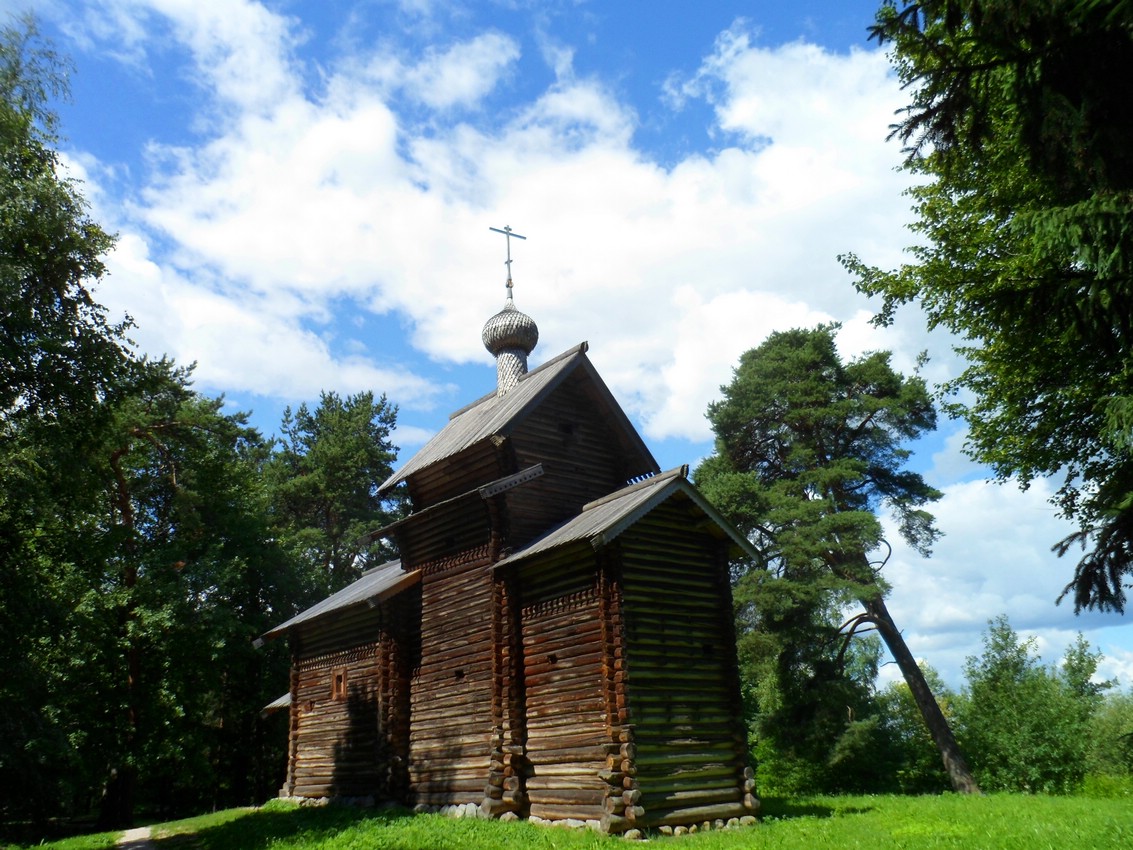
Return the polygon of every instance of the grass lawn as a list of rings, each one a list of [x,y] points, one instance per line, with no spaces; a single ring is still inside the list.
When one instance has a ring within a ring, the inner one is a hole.
[[[649,845],[694,850],[702,848],[752,848],[756,850],[801,850],[861,848],[956,848],[998,850],[1095,850],[1133,847],[1133,807],[1128,800],[1004,795],[971,798],[949,795],[937,797],[820,797],[764,801],[763,823],[751,828],[674,837],[652,836]],[[412,815],[402,811],[296,808],[273,803],[260,810],[234,810],[153,826],[154,850],[454,850],[498,850],[502,848],[582,850],[586,848],[627,848],[635,844],[589,832],[516,823],[452,819],[436,815]],[[47,850],[106,850],[114,846],[114,832],[40,845]]]

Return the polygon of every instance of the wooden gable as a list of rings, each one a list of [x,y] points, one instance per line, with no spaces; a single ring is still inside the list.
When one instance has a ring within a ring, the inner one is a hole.
[[[594,497],[607,493],[633,479],[658,472],[657,463],[586,356],[585,342],[522,376],[516,386],[503,396],[488,395],[453,414],[448,424],[381,486],[383,494],[404,481],[415,510],[420,510],[541,461],[547,473],[561,483],[550,497],[573,509],[550,508],[559,521]]]

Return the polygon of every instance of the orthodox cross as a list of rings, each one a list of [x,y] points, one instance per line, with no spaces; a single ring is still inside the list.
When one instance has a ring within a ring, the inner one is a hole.
[[[525,241],[526,237],[513,232],[509,225],[505,225],[503,229],[492,227],[488,228],[492,231],[505,235],[507,242],[507,257],[505,264],[507,267],[507,279],[506,283],[508,299],[512,299],[512,293],[513,285],[511,273],[511,267],[512,259],[510,255],[510,239],[514,237]]]

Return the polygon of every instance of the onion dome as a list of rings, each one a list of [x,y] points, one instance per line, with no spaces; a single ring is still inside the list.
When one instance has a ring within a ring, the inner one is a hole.
[[[482,339],[486,349],[496,357],[504,350],[519,349],[526,355],[531,353],[538,341],[538,328],[531,318],[516,308],[509,292],[509,297],[503,309],[487,321],[482,332]]]
[[[512,299],[509,279],[508,299],[503,309],[487,321],[482,332],[482,340],[488,351],[497,359],[497,395],[502,396],[515,386],[523,375],[527,373],[527,357],[538,343],[538,330],[534,321],[515,307]]]

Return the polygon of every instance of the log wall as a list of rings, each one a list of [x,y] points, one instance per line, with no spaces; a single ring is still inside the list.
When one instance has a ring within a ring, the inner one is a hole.
[[[409,675],[416,658],[418,593],[414,587],[375,608],[361,605],[306,626],[293,639],[291,729],[286,792],[293,797],[370,797],[403,801],[406,793],[407,731],[409,720]]]
[[[584,504],[608,494],[624,485],[627,479],[623,453],[617,436],[579,385],[576,376],[572,376],[523,421],[509,439],[518,469],[537,463],[543,463],[544,476],[521,487],[509,501],[509,544],[518,547],[543,534],[550,528],[577,514]]]
[[[689,513],[690,502],[672,499],[655,510],[619,538],[623,567],[626,653],[626,681],[636,754],[634,765],[643,815],[638,825],[688,824],[751,814],[755,808],[742,717],[727,564],[722,545],[714,537],[690,530],[697,518]]]
[[[498,442],[484,441],[470,447],[451,457],[415,473],[406,482],[414,509],[420,510],[444,500],[466,492],[517,470],[506,465],[502,466]]]
[[[412,798],[417,804],[436,806],[483,801],[488,780],[493,736],[492,710],[493,692],[493,593],[490,546],[485,546],[430,564],[413,565],[422,569],[421,660],[412,682],[409,778]]]
[[[608,787],[601,777],[609,750],[603,684],[605,654],[592,556],[547,569],[524,582],[524,605],[522,611],[523,675],[526,697],[527,759],[530,765],[526,784],[530,815],[550,819],[600,820],[604,814]]]
[[[293,695],[297,744],[293,753],[290,794],[301,797],[386,796],[380,756],[382,750],[379,706],[381,679],[379,641],[349,650],[306,658],[297,663],[296,689]],[[341,696],[332,695],[332,677],[346,675],[345,687]]]

